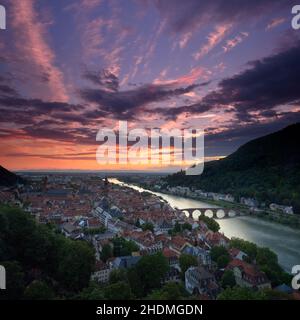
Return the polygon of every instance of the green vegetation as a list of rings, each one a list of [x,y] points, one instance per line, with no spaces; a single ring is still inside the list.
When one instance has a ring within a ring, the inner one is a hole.
[[[263,248],[259,247],[253,243],[237,238],[232,238],[230,242],[230,246],[241,250],[245,252],[248,256],[247,261],[252,263],[256,262],[260,269],[265,272],[272,284],[274,286],[278,285],[282,283],[290,283],[292,277],[282,269],[278,263],[278,259],[277,255],[268,248]]]
[[[131,289],[128,283],[124,282],[125,281],[122,281],[115,283],[108,286],[104,288],[104,295],[105,299],[110,300],[128,300],[132,298],[132,294]]]
[[[267,206],[271,203],[277,203],[285,205],[293,205],[295,213],[300,214],[300,150],[296,137],[300,135],[300,122],[277,132],[251,141],[242,146],[234,153],[223,159],[206,163],[204,170],[201,176],[188,176],[182,171],[167,177],[164,181],[170,186],[187,186],[212,192],[231,193],[237,200],[242,196],[255,198],[260,202],[264,202]]]
[[[270,289],[256,290],[248,288],[243,288],[235,286],[236,287],[228,287],[219,294],[217,298],[219,300],[292,300],[293,298],[286,294],[275,290]]]
[[[126,269],[116,269],[111,271],[109,278],[109,283],[112,284],[122,281],[128,281],[128,278]]]
[[[293,228],[300,228],[300,215],[287,215],[283,213],[276,213],[268,211],[269,212],[264,212],[256,213],[256,216],[265,220],[270,221],[271,221],[286,225]]]
[[[122,269],[113,271],[110,276],[110,282],[106,285],[99,285],[89,280],[95,264],[94,251],[86,242],[70,240],[59,233],[51,226],[38,224],[27,214],[16,208],[0,207],[0,264],[6,268],[7,274],[7,290],[1,290],[0,299],[66,299],[70,298],[81,299],[123,299],[142,298],[147,296],[154,290],[161,290],[162,281],[169,269],[167,259],[160,253],[142,257],[135,267],[128,270]],[[138,249],[135,243],[121,238],[113,238],[114,250],[118,254],[129,254]],[[102,255],[103,260],[111,255],[111,249],[105,246]],[[163,297],[171,293],[168,286],[161,293]]]
[[[169,234],[174,236],[175,235],[179,233],[181,233],[185,230],[187,230],[191,231],[192,229],[192,225],[186,222],[187,223],[179,224],[177,220],[176,222],[173,229],[168,232]]]
[[[208,229],[214,232],[215,232],[219,231],[220,227],[220,226],[217,221],[212,218],[210,218],[206,216],[200,216],[199,219],[200,220],[202,221],[207,225]]]
[[[41,297],[51,299],[54,297],[59,298],[67,297],[79,292],[89,284],[90,276],[95,263],[94,252],[92,248],[85,242],[71,240],[60,234],[56,233],[54,229],[46,225],[39,225],[30,216],[19,209],[1,206],[0,211],[0,264],[5,266],[7,273],[7,290],[1,290],[0,299],[13,299],[34,298],[38,297],[38,293],[42,291]]]
[[[117,257],[120,256],[124,256],[131,255],[133,251],[134,252],[139,250],[139,248],[136,244],[136,243],[132,241],[128,241],[125,239],[121,237],[117,237],[113,239],[113,256]]]
[[[182,274],[183,279],[184,277],[184,275],[187,269],[192,266],[196,266],[198,265],[197,260],[198,259],[194,256],[189,254],[181,254],[179,258],[179,262]]]
[[[135,296],[140,297],[148,295],[152,290],[157,289],[161,287],[161,282],[168,271],[169,267],[167,260],[161,253],[156,253],[156,254],[144,256],[140,259],[136,266],[129,272],[128,276],[130,285]]]
[[[231,270],[225,270],[224,274],[222,276],[221,281],[221,285],[223,289],[229,288],[233,288],[236,284],[236,283],[233,271]]]
[[[154,225],[152,223],[148,222],[144,223],[141,227],[143,231],[150,230],[152,233],[154,230]]]
[[[162,281],[169,268],[166,258],[160,253],[142,257],[138,263],[132,269],[122,269],[114,270],[111,272],[108,284],[103,284],[99,285],[93,282],[79,294],[75,297],[78,299],[83,299],[87,300],[91,299],[110,300],[114,299],[123,300],[138,298],[150,297],[152,293],[156,296],[161,295],[162,299],[168,295],[179,295],[183,297],[184,293],[181,287],[176,286],[176,290],[180,288],[180,292],[172,292],[173,285],[162,288]]]
[[[213,261],[215,261],[220,269],[226,267],[230,260],[230,256],[226,248],[222,246],[216,246],[212,248],[210,254]]]
[[[152,293],[148,295],[147,299],[152,300],[181,300],[187,297],[189,295],[188,294],[185,290],[184,285],[173,282],[171,282],[166,284],[160,289],[159,289],[152,291]]]
[[[100,256],[100,259],[104,262],[105,262],[110,258],[113,256],[113,250],[110,244],[105,244],[102,249]]]
[[[217,300],[266,300],[266,294],[262,291],[256,291],[252,289],[248,288],[235,287],[231,288],[229,287],[224,290],[218,295]]]
[[[4,266],[6,270],[6,290],[1,290],[0,293],[0,300],[3,299],[9,299],[13,300],[18,299],[23,297],[23,295],[25,288],[25,275],[21,266],[19,262],[15,261],[6,261],[2,262],[0,258],[0,264]]]
[[[238,238],[233,237],[230,241],[230,247],[232,248],[236,248],[244,252],[248,255],[249,259],[248,262],[250,262],[254,260],[256,256],[257,252],[257,245],[251,242]]]
[[[105,300],[103,288],[101,286],[94,282],[91,282],[88,287],[84,288],[77,296],[73,297],[78,300]]]
[[[29,284],[26,289],[24,293],[24,298],[28,300],[50,300],[54,299],[55,295],[53,289],[47,285],[44,281],[35,280]]]

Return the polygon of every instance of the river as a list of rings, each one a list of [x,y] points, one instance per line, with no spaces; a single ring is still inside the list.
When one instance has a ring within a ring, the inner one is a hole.
[[[287,272],[291,272],[291,268],[295,265],[300,265],[300,231],[291,228],[287,226],[253,217],[247,216],[225,219],[221,219],[217,220],[220,225],[220,231],[224,233],[227,237],[238,237],[253,242],[260,246],[267,247],[274,251],[278,255],[279,263]],[[141,188],[131,184],[127,184],[116,179],[109,179],[109,181],[113,183],[130,187],[140,192],[147,191],[161,197],[169,203],[174,208],[176,207],[180,209],[185,208],[204,208],[215,207],[212,205],[201,201],[185,198],[178,196],[155,192]]]

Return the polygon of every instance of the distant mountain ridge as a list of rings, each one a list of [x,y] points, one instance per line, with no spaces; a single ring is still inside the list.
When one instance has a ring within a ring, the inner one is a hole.
[[[11,172],[0,165],[0,186],[13,186],[17,184],[18,183],[25,183],[25,180],[17,175]]]
[[[166,177],[166,182],[170,185],[192,186],[207,191],[215,192],[230,193],[237,197],[244,196],[254,197],[258,200],[268,203],[272,202],[291,205],[297,208],[298,214],[300,211],[300,150],[299,146],[300,128],[300,123],[296,123],[276,132],[253,140],[243,145],[236,151],[224,159],[205,163],[203,175],[197,176],[186,176],[182,171]]]

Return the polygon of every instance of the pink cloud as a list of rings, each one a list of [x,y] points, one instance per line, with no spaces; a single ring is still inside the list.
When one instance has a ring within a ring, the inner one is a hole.
[[[88,60],[89,59],[94,56],[100,55],[102,52],[101,46],[104,40],[104,38],[101,33],[102,28],[107,25],[107,23],[104,19],[100,18],[97,18],[90,21],[87,21],[83,29],[83,34],[82,32],[81,40],[82,48],[84,48],[83,55],[84,53],[84,58]]]
[[[64,84],[63,75],[59,68],[55,64],[55,54],[46,41],[46,34],[45,25],[39,21],[37,12],[35,10],[33,0],[20,1],[14,0],[13,3],[12,17],[13,15],[12,23],[15,30],[18,35],[17,40],[15,45],[20,53],[20,55],[27,63],[31,64],[33,68],[37,69],[39,73],[47,78],[47,82],[48,92],[45,93],[48,99],[58,101],[68,101],[68,96]]]
[[[181,49],[185,48],[189,41],[192,37],[193,36],[193,32],[188,32],[184,33],[179,42],[179,46]]]
[[[249,33],[245,32],[240,32],[240,34],[239,34],[233,38],[226,41],[225,45],[223,47],[224,52],[227,52],[231,50],[235,47],[242,42],[243,42],[244,39],[248,37]]]
[[[285,19],[283,18],[276,18],[272,20],[271,20],[269,24],[267,25],[266,30],[269,30],[274,28],[280,25],[285,22]]]
[[[198,60],[209,53],[214,47],[220,43],[227,33],[231,27],[231,24],[223,24],[225,25],[220,25],[215,28],[215,30],[208,35],[206,44],[196,52],[193,56],[195,60]]]
[[[173,79],[163,80],[159,79],[155,79],[153,83],[159,85],[173,85],[180,86],[191,85],[195,83],[198,79],[207,80],[209,75],[210,75],[210,71],[202,67],[194,67],[196,68],[192,68],[190,72],[177,78]]]

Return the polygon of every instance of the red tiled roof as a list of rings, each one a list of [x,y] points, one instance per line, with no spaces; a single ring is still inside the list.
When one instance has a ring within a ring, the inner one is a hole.
[[[172,238],[170,242],[170,244],[174,246],[175,248],[180,249],[182,248],[187,241],[186,239],[181,236],[178,235],[173,237]]]
[[[168,258],[177,258],[177,254],[172,250],[166,247],[164,247],[162,252],[165,257]]]
[[[266,279],[266,277],[265,273],[257,269],[257,267],[246,262],[238,259],[234,259],[228,264],[227,268],[232,268],[237,267],[243,270],[243,271],[246,275],[251,277],[254,278],[258,277],[262,277]]]

